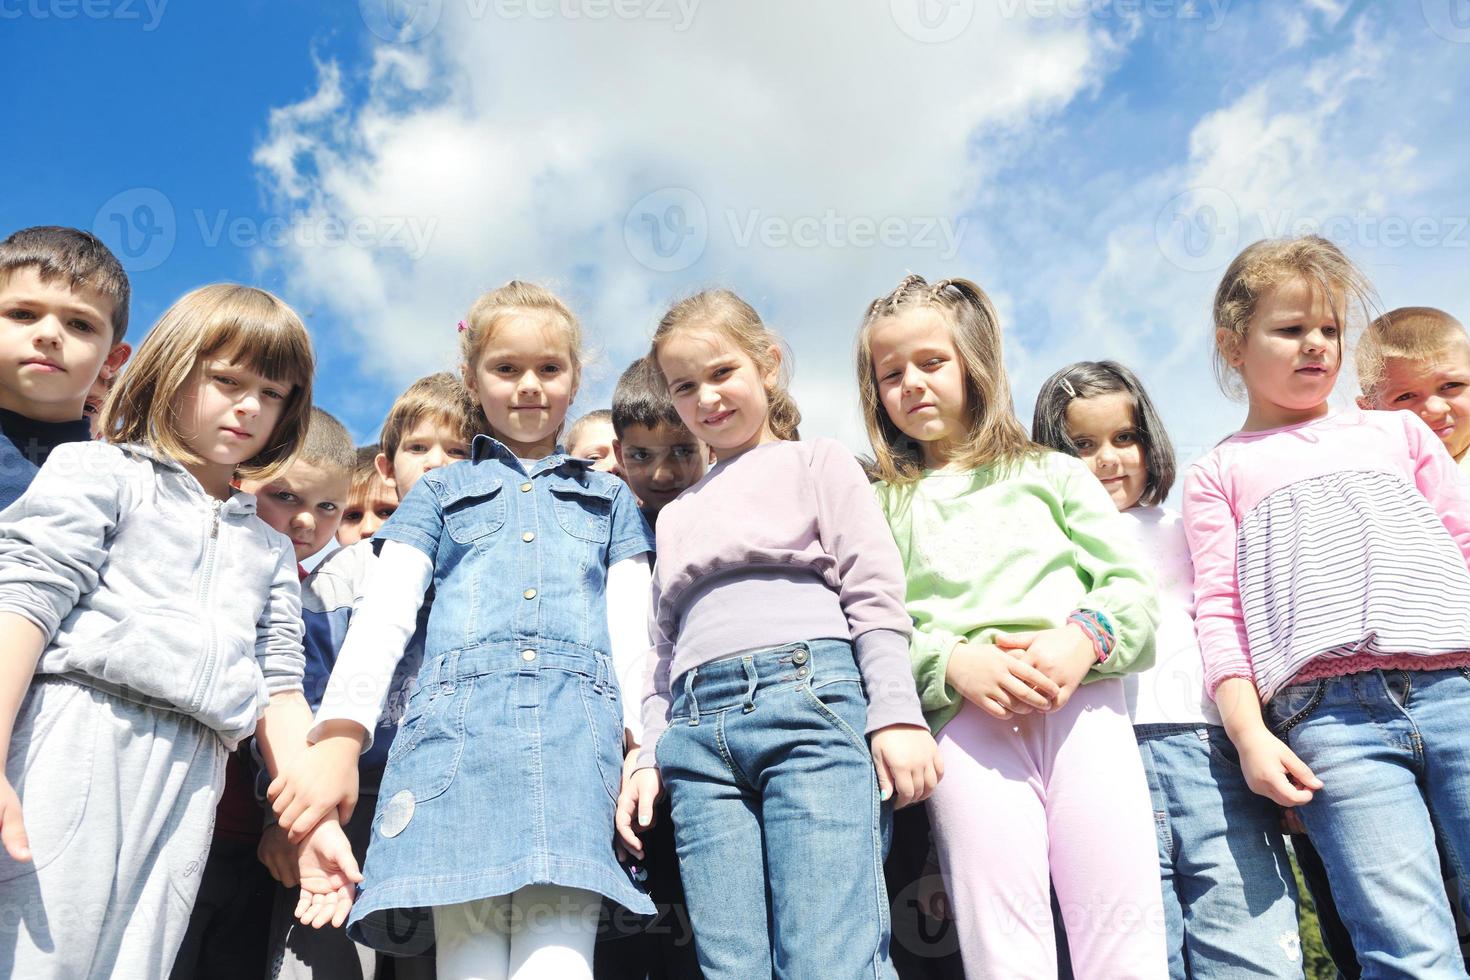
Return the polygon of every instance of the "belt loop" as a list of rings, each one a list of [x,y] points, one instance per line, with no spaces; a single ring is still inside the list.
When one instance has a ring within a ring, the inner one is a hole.
[[[690,719],[689,723],[691,727],[699,725],[699,715],[697,699],[694,690],[694,680],[699,668],[691,668],[685,675],[684,689],[690,712]]]
[[[608,677],[607,678],[606,658],[600,655],[595,655],[596,669],[594,683],[594,690],[599,694],[603,694],[606,692]]]
[[[460,652],[456,650],[445,657],[441,663],[442,672],[440,677],[442,693],[450,694],[454,692],[457,679],[457,668]]]
[[[743,656],[742,662],[748,681],[748,686],[743,711],[748,714],[755,710],[755,695],[758,682],[758,676],[751,656]]]

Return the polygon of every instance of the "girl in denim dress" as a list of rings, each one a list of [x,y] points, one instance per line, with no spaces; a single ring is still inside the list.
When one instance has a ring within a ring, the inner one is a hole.
[[[383,542],[364,599],[328,685],[305,759],[273,788],[283,824],[307,832],[322,812],[354,800],[357,756],[371,738],[385,688],[429,587],[434,589],[423,666],[387,761],[359,894],[347,925],[354,940],[394,953],[424,949],[433,928],[439,977],[591,977],[591,957],[603,897],[644,915],[655,908],[616,860],[612,836],[626,737],[619,676],[641,665],[647,650],[650,532],[624,483],[556,450],[556,440],[578,383],[580,334],[567,307],[543,288],[514,282],[479,299],[461,330],[465,380],[495,435],[475,439],[471,459],[425,474],[373,540]],[[328,884],[303,888],[302,921],[323,921],[349,894]]]

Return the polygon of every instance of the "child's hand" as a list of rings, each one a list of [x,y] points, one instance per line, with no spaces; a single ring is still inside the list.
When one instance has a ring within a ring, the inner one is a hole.
[[[956,645],[950,657],[946,673],[946,681],[968,700],[998,719],[1007,719],[1016,714],[1050,710],[1059,690],[1058,685],[1043,673],[1020,659],[992,644],[972,644],[963,642]]]
[[[298,860],[300,891],[295,917],[304,924],[318,929],[329,923],[336,929],[345,922],[354,899],[356,883],[362,882],[362,876],[347,839],[338,822],[330,816],[315,827],[300,846]]]
[[[286,887],[291,888],[298,886],[298,848],[290,843],[284,830],[277,823],[269,823],[263,830],[257,853],[258,858],[276,880]]]
[[[893,797],[895,809],[925,800],[931,794],[942,776],[943,766],[937,745],[927,728],[912,725],[896,724],[881,728],[870,737],[871,751],[883,800]]]
[[[643,860],[645,856],[638,834],[651,828],[654,823],[654,807],[662,791],[660,776],[657,767],[645,767],[625,776],[619,797],[615,821],[618,840],[622,847],[639,860]]]
[[[1059,692],[1045,711],[1057,710],[1065,706],[1090,669],[1098,662],[1091,639],[1081,627],[1069,624],[1060,628],[997,636],[996,645],[1042,673],[1054,683]]]
[[[291,842],[300,842],[313,827],[330,813],[340,822],[349,820],[356,803],[358,790],[358,764],[363,738],[345,734],[330,734],[297,755],[268,787],[268,795],[281,826],[286,829]],[[349,722],[357,732],[362,733],[361,726]]]
[[[0,841],[11,858],[18,862],[29,862],[31,858],[28,837],[23,824],[21,803],[16,792],[2,772],[0,772]]]
[[[1285,807],[1304,805],[1312,800],[1315,791],[1321,789],[1323,784],[1287,745],[1263,728],[1236,743],[1242,772],[1251,790]]]

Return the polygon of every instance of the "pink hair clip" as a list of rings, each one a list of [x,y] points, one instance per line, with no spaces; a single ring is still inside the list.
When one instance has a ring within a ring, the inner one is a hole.
[[[465,332],[467,328],[466,323],[462,320],[457,323],[457,331],[461,333]]]

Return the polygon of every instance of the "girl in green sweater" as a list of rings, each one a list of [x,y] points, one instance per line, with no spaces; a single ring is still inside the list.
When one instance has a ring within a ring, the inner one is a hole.
[[[878,497],[905,562],[907,607],[914,623],[910,654],[923,708],[940,746],[946,777],[929,801],[939,859],[957,921],[966,971],[971,976],[1055,977],[1057,965],[1048,881],[1055,882],[1077,977],[1167,977],[1161,894],[1148,791],[1126,711],[1121,675],[1151,664],[1156,611],[1152,584],[1106,491],[1080,461],[1032,444],[1012,410],[997,314],[987,295],[971,281],[909,278],[870,305],[860,333],[857,367],[866,423],[876,458]]]

